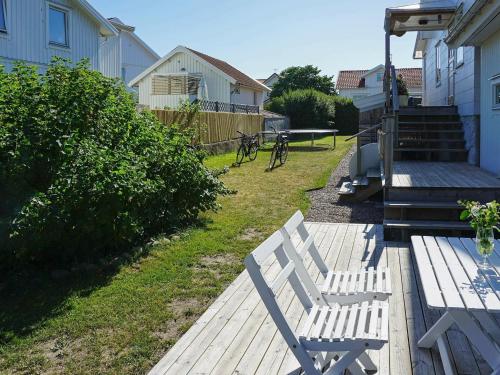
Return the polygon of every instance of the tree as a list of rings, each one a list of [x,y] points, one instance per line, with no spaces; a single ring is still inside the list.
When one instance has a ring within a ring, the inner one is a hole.
[[[333,76],[320,75],[321,71],[320,69],[311,65],[307,65],[303,67],[298,66],[290,67],[281,72],[279,80],[275,84],[271,93],[271,98],[277,97],[288,91],[303,89],[313,89],[329,95],[336,95],[335,86],[333,80]]]

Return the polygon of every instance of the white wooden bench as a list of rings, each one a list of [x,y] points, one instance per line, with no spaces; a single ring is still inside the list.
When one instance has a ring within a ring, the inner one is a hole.
[[[353,375],[366,374],[363,370],[376,371],[376,367],[367,354],[365,350],[379,350],[388,340],[388,303],[384,301],[365,301],[360,304],[344,305],[333,303],[328,305],[316,303],[305,289],[294,261],[290,259],[284,249],[285,237],[278,230],[253,251],[245,260],[246,268],[263,302],[281,334],[307,375],[315,374],[340,375],[348,368]],[[291,327],[275,297],[288,281],[308,315],[303,327],[296,332]],[[275,279],[270,281],[265,278],[261,266],[267,259],[274,255],[282,269]]]
[[[309,233],[304,224],[304,218],[301,211],[297,211],[287,222],[281,230],[284,236],[285,244],[285,250],[289,258],[295,262],[297,271],[310,295],[315,299],[316,303],[322,303],[327,304],[332,303],[349,304],[372,300],[386,300],[392,291],[391,284],[390,269],[381,267],[364,269],[353,271],[334,271],[329,269],[321,257],[314,241],[314,236]],[[323,283],[319,285],[315,284],[303,263],[303,258],[308,252],[324,278]],[[299,248],[294,245],[291,239],[296,231],[302,242]]]

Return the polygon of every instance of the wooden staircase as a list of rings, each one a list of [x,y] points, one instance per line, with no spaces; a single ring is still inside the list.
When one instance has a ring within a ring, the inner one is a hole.
[[[455,235],[464,235],[471,236],[472,233],[468,224],[459,220],[461,208],[456,201],[463,199],[487,201],[500,198],[500,188],[495,188],[494,180],[479,180],[477,186],[473,184],[462,184],[460,180],[463,176],[456,177],[446,171],[453,172],[461,168],[473,168],[464,163],[467,159],[463,130],[456,107],[415,107],[413,108],[401,108],[399,115],[399,125],[396,136],[396,145],[394,151],[395,172],[400,162],[398,171],[401,181],[395,173],[392,186],[384,188],[384,235],[386,240],[400,240],[407,241],[412,234]],[[431,173],[433,168],[442,168],[443,173]],[[418,165],[422,173],[415,173],[416,168],[410,167]],[[470,176],[470,181],[474,181],[474,176]]]
[[[397,142],[394,151],[394,160],[447,161],[467,161],[467,156],[462,125],[456,107],[417,107],[415,108],[401,108],[399,116],[399,126],[397,134]]]

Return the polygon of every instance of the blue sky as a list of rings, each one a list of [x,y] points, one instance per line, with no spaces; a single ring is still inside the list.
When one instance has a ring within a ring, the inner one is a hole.
[[[136,33],[162,56],[178,45],[184,45],[226,61],[255,78],[264,78],[289,66],[310,64],[318,66],[325,74],[337,76],[339,69],[368,69],[384,61],[384,41],[383,20],[385,7],[405,5],[405,0],[252,0],[161,0],[89,0],[106,17],[117,17],[126,23],[136,27]],[[410,33],[401,38],[392,37],[393,59],[396,67],[421,67],[421,61],[411,59],[416,34]]]

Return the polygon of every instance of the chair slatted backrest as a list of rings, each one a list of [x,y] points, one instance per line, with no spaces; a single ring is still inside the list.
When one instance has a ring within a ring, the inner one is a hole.
[[[281,230],[284,237],[284,247],[288,257],[296,263],[296,271],[309,293],[316,302],[321,305],[327,304],[322,296],[321,292],[305,267],[304,260],[305,256],[308,252],[322,275],[326,279],[329,270],[321,256],[314,242],[314,236],[306,229],[304,222],[304,218],[301,211],[297,211],[287,222]],[[292,242],[292,237],[296,231],[302,242],[297,248]]]
[[[305,289],[296,271],[296,263],[290,259],[284,249],[284,242],[285,238],[280,231],[276,231],[250,254],[245,259],[245,266],[263,302],[276,325],[283,337],[301,365],[308,373],[315,374],[319,374],[306,350],[302,346],[297,335],[292,329],[277,301],[277,294],[284,284],[288,281],[307,312],[311,311],[314,304]],[[273,255],[275,255],[281,269],[274,280],[269,281],[264,274],[262,265]]]

